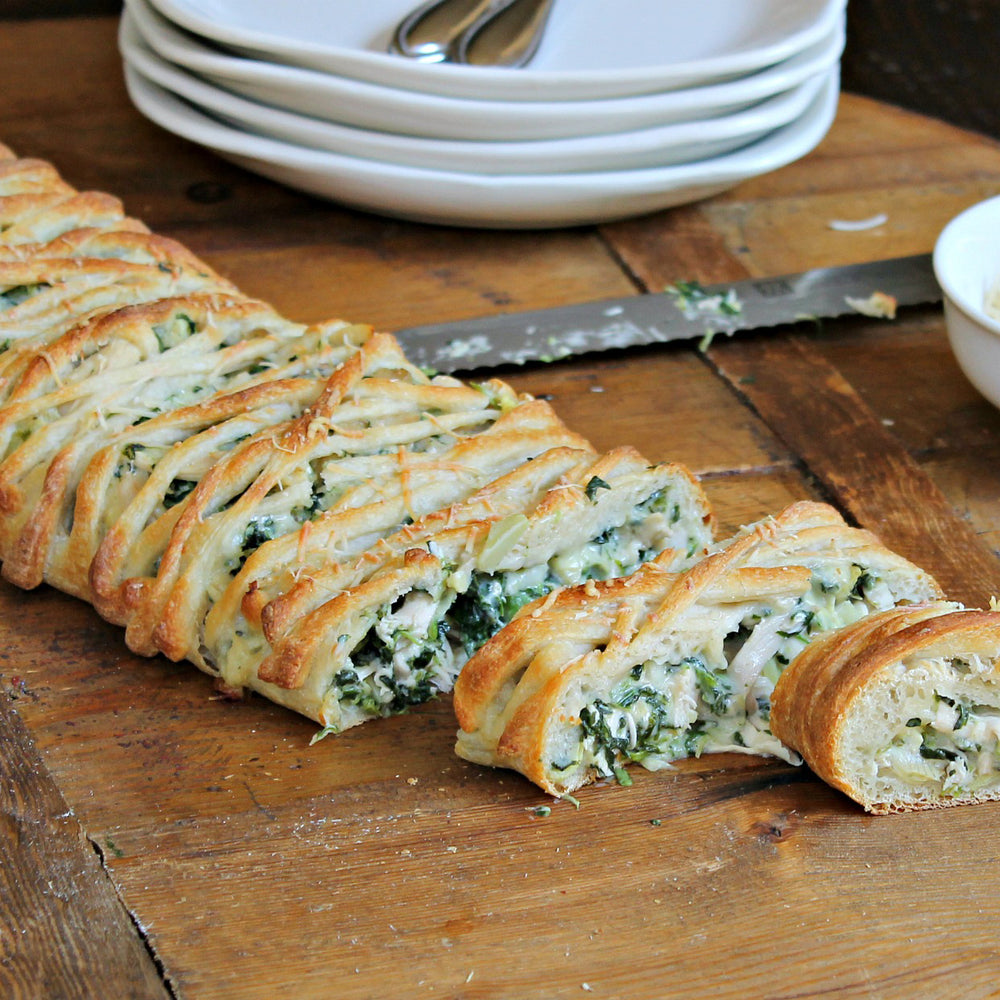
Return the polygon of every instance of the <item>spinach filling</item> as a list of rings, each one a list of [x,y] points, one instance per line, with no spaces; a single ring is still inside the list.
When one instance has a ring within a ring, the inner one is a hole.
[[[196,332],[197,326],[193,319],[184,313],[177,313],[164,323],[153,325],[152,330],[162,353],[180,344]]]
[[[276,536],[276,530],[274,519],[268,515],[250,521],[244,531],[238,556],[237,565],[231,568],[231,574],[235,576],[253,552],[263,544]]]
[[[165,509],[169,509],[182,501],[195,489],[198,484],[196,481],[177,477],[173,479],[168,486],[163,499],[163,505]]]
[[[680,506],[662,489],[635,507],[627,524],[607,530],[571,554],[558,555],[538,566],[501,572],[474,571],[459,594],[448,589],[445,597],[416,592],[380,611],[377,622],[351,654],[347,663],[334,677],[330,694],[340,705],[355,706],[368,716],[391,715],[432,698],[440,690],[450,690],[458,667],[516,615],[527,604],[559,587],[631,572],[666,546],[670,528],[681,520]],[[292,512],[297,522],[311,519],[322,506],[322,487],[317,483],[309,507],[298,507]],[[704,737],[697,726],[687,726],[679,738],[685,752],[697,752]],[[516,540],[527,521],[523,516],[501,525],[497,535]],[[586,490],[592,501],[606,484],[592,478]],[[644,745],[653,746],[657,736],[651,730]],[[332,723],[316,738],[339,729]],[[501,538],[499,543],[505,551],[509,543]]]
[[[314,519],[323,512],[326,506],[326,492],[322,478],[314,473],[313,483],[310,490],[309,504],[292,507],[290,513],[294,521],[299,524],[303,524]]]
[[[747,613],[733,625],[720,650],[688,656],[676,664],[650,662],[634,666],[628,677],[603,698],[592,700],[579,711],[580,726],[579,759],[551,762],[560,771],[585,762],[603,777],[617,776],[624,762],[640,762],[654,769],[673,760],[706,752],[747,748],[775,754],[783,751],[769,730],[770,696],[783,669],[818,631],[844,625],[879,607],[888,599],[885,582],[854,565],[839,581],[814,578],[811,589],[788,607],[763,606]],[[953,748],[925,742],[924,756],[950,760]]]
[[[355,706],[368,716],[386,716],[403,712],[410,707],[431,700],[439,691],[449,689],[454,681],[455,659],[442,618],[442,601],[424,591],[413,591],[381,609],[373,626],[351,653],[346,665],[333,678],[332,695],[343,705]]]
[[[621,777],[621,764],[630,761],[670,760],[699,755],[717,740],[715,713],[727,711],[732,697],[732,684],[724,674],[710,669],[703,657],[691,656],[681,663],[666,666],[654,663],[640,664],[633,668],[628,679],[619,684],[606,699],[596,699],[580,710],[581,752],[601,777]],[[553,762],[554,767],[563,770],[579,764],[578,760]]]
[[[470,656],[492,636],[507,624],[519,610],[531,601],[548,593],[557,585],[557,581],[542,567],[543,574],[540,579],[525,579],[529,575],[514,573],[489,574],[474,572],[468,589],[456,597],[449,611],[449,620],[459,637],[466,654]]]
[[[11,287],[0,293],[0,310],[12,308],[20,304],[39,292],[51,287],[50,283],[40,282],[39,283],[25,284]]]
[[[690,664],[666,672],[667,676],[654,685],[646,679],[644,665],[632,672],[633,678],[613,692],[609,701],[597,699],[580,712],[580,725],[594,765],[602,776],[619,775],[622,760],[641,761],[656,754],[675,758],[699,755],[707,739],[706,725],[696,715],[696,702],[691,681],[695,669]]]
[[[561,586],[571,586],[591,580],[600,580],[631,574],[643,563],[659,554],[665,546],[665,537],[659,529],[663,522],[672,528],[680,521],[681,507],[663,488],[636,506],[625,525],[608,529],[573,552],[555,555],[547,565],[524,570],[493,573],[474,571],[469,587],[457,597],[449,612],[449,618],[467,655],[471,655],[504,626],[527,604]],[[594,476],[585,487],[588,498],[594,501],[599,490],[611,488],[602,480]],[[648,540],[642,537],[651,519],[659,525]],[[688,542],[693,551],[698,542]]]
[[[955,796],[975,791],[1000,779],[1000,709],[945,696],[935,692],[933,704],[919,715],[909,718],[902,728],[875,757],[880,771],[889,772],[909,783],[939,787],[945,796]]]

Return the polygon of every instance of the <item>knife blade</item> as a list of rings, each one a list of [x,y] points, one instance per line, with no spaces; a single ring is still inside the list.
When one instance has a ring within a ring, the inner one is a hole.
[[[514,313],[501,313],[465,320],[412,327],[395,332],[409,359],[419,366],[439,372],[467,371],[535,361],[550,361],[595,352],[725,334],[860,313],[876,316],[882,306],[894,314],[895,306],[937,302],[942,294],[934,276],[930,253],[864,263],[814,269],[799,273],[704,286],[694,282],[680,282],[664,291]]]

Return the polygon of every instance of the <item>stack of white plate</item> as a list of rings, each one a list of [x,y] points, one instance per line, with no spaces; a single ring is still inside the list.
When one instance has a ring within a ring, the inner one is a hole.
[[[386,52],[392,29],[417,0],[127,0],[119,37],[130,96],[142,113],[165,129],[210,148],[233,162],[290,186],[362,209],[429,222],[492,227],[560,226],[610,221],[707,197],[802,157],[824,137],[836,113],[846,0],[556,0],[540,48],[528,68],[512,69],[422,63]]]

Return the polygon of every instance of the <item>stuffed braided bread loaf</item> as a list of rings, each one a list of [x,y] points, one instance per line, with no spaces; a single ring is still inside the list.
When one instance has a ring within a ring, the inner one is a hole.
[[[672,464],[652,465],[628,447],[601,455],[563,425],[548,405],[493,379],[479,386],[425,373],[410,364],[393,338],[347,322],[299,325],[243,294],[177,243],[152,234],[108,195],[76,192],[45,162],[22,159],[0,146],[0,557],[5,578],[24,588],[48,583],[93,603],[102,615],[125,627],[127,644],[136,652],[188,659],[233,691],[253,689],[316,720],[327,733],[403,709],[451,687],[463,661],[529,601],[559,586],[631,572],[649,558],[676,569],[711,542],[712,512],[690,472]]]
[[[516,769],[551,794],[566,795],[588,782],[623,772],[631,761],[656,771],[678,758],[723,750],[795,757],[770,731],[770,699],[781,672],[818,634],[895,605],[936,599],[941,593],[931,576],[881,545],[871,533],[848,526],[831,506],[803,501],[738,533],[685,572],[677,573],[659,559],[644,565],[629,577],[569,588],[528,605],[505,630],[486,643],[467,664],[455,687],[459,755],[474,762]]]

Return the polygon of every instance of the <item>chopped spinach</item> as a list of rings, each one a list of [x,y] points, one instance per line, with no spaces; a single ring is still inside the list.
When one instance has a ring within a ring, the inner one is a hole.
[[[597,476],[593,476],[588,482],[585,487],[585,493],[587,497],[591,502],[595,502],[596,493],[601,489],[611,489],[610,485],[604,480]]]
[[[164,509],[168,509],[179,503],[192,492],[197,485],[196,481],[180,478],[174,478],[168,486],[163,501]]]
[[[49,283],[41,282],[37,283],[25,284],[11,287],[0,294],[0,309],[12,308],[20,304],[38,292],[52,287]]]
[[[552,589],[553,583],[548,580],[544,583],[511,592],[505,586],[504,574],[474,573],[468,589],[457,596],[449,611],[449,616],[459,633],[466,652],[470,655],[511,620],[518,611],[531,601],[547,593]]]
[[[114,474],[116,478],[120,478],[124,474],[132,474],[136,471],[135,460],[138,452],[144,450],[144,446],[138,443],[130,443],[122,449],[122,456],[124,460],[118,464]]]
[[[351,653],[351,665],[338,672],[334,679],[334,687],[339,702],[360,707],[367,715],[382,716],[397,714],[433,698],[438,690],[434,680],[447,645],[446,630],[439,627],[438,622],[431,622],[426,636],[415,635],[405,630],[398,630],[388,642],[373,627]],[[395,662],[400,644],[409,642],[419,649],[406,663],[405,679],[396,676]],[[391,614],[389,607],[383,610]]]
[[[729,707],[733,692],[733,684],[731,679],[728,675],[714,672],[708,668],[704,661],[699,657],[685,658],[684,663],[690,665],[694,670],[701,697],[705,704],[713,713],[721,715],[725,714]]]
[[[943,695],[937,694],[938,700],[957,710],[957,719],[953,727],[954,732],[961,729],[968,723],[970,711],[968,705]]]
[[[275,525],[272,517],[267,516],[251,520],[244,532],[239,556],[238,569],[242,567],[251,554],[265,542],[275,537]]]
[[[153,325],[152,329],[162,353],[176,346],[195,333],[197,327],[195,321],[189,316],[184,313],[177,313],[164,323]]]
[[[314,481],[311,491],[309,504],[296,506],[291,509],[291,515],[297,523],[303,524],[314,519],[323,510],[324,488],[322,480],[318,478]]]
[[[855,566],[854,569],[859,572],[851,591],[850,596],[859,599],[863,599],[866,591],[877,583],[877,578],[870,573],[864,570],[859,566]]]

